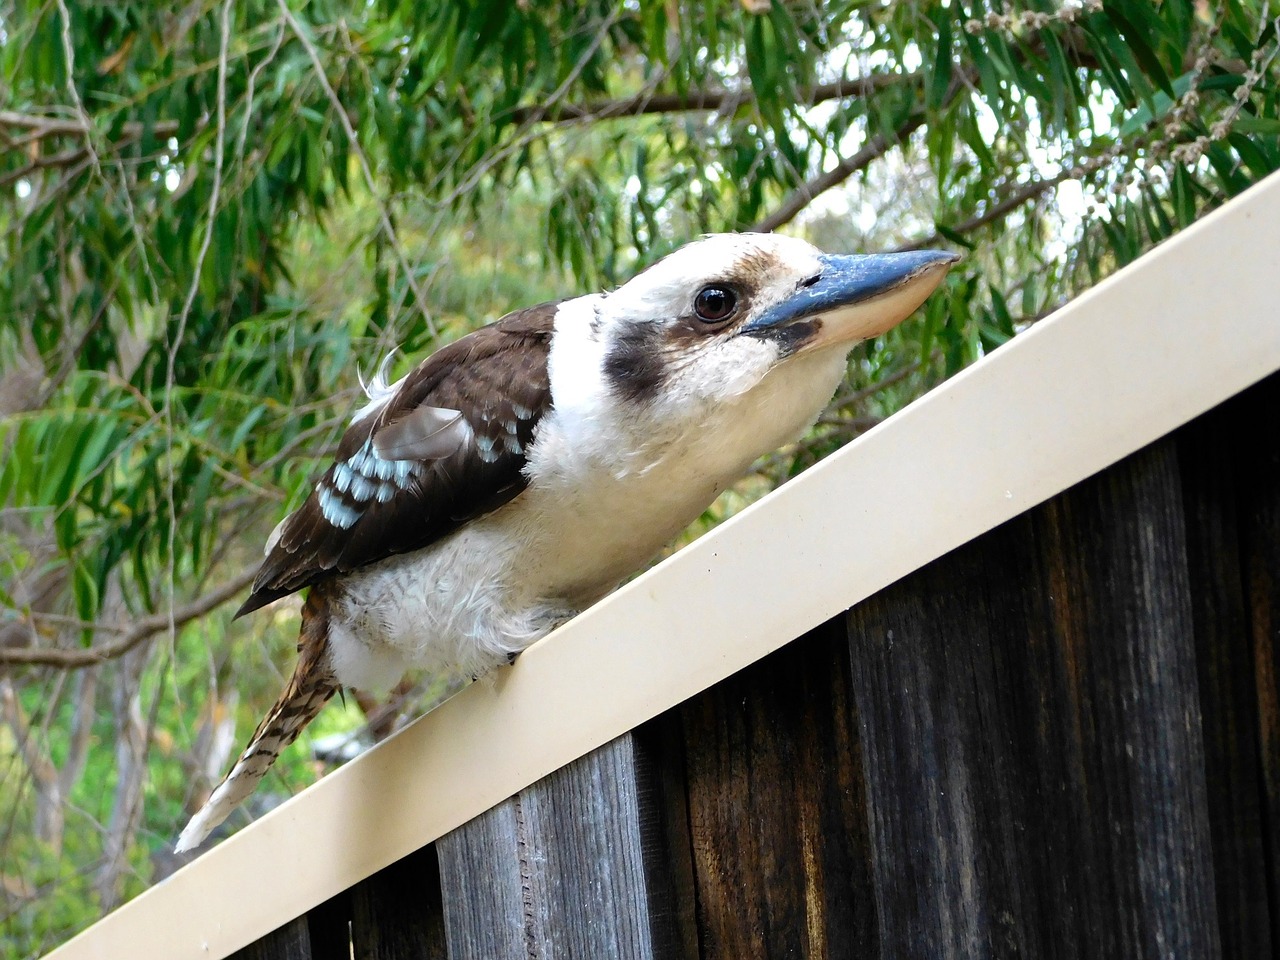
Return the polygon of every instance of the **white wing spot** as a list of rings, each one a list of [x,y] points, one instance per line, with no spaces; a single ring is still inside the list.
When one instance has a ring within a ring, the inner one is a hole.
[[[353,480],[357,475],[350,469],[346,463],[339,463],[336,467],[334,472],[333,483],[334,487],[340,492],[346,492],[350,487]]]
[[[378,486],[370,480],[366,475],[361,474],[353,477],[351,484],[351,493],[353,498],[360,501],[366,501],[372,498],[375,494]]]
[[[475,438],[475,442],[480,456],[483,461],[488,463],[495,462],[498,458],[499,454],[495,449],[496,443],[495,439],[487,436],[480,435]]]
[[[337,495],[323,485],[320,490],[319,501],[323,517],[334,526],[340,529],[349,529],[359,518],[361,513],[346,505]]]

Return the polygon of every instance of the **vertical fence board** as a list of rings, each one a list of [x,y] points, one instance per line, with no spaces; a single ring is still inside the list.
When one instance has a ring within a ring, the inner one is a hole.
[[[294,919],[267,935],[230,955],[229,960],[311,960],[312,954],[308,925],[305,916]]]
[[[353,960],[446,960],[447,954],[445,943],[440,879],[435,848],[429,846],[385,868],[352,889],[351,943]]]
[[[837,621],[823,627],[682,705],[680,712],[685,733],[689,807],[703,960],[746,960],[775,957],[849,958],[874,956],[877,948],[860,758],[849,708],[848,666],[842,627]]]
[[[637,778],[642,850],[649,893],[648,910],[655,957],[685,960],[700,960],[696,910],[696,890],[693,869],[683,743],[678,710],[672,710],[632,731],[633,752]]]
[[[451,960],[503,960],[534,955],[526,945],[527,906],[526,875],[530,869],[518,819],[518,799],[513,797],[437,840],[446,935]]]
[[[648,911],[649,896],[645,873],[645,839],[640,829],[640,785],[632,738],[629,734],[553,775],[537,787],[520,793],[527,842],[539,858],[546,858],[547,869],[533,871],[530,876],[534,923],[541,942],[555,945],[564,955],[585,958],[653,958]]]
[[[853,683],[867,766],[869,805],[876,850],[875,879],[885,958],[1055,956],[1054,945],[1084,938],[1102,947],[1105,902],[1078,874],[1089,869],[1088,850],[1072,851],[1071,810],[1059,784],[1080,765],[1079,746],[1053,728],[1062,704],[1023,695],[1035,686],[1018,680],[1064,672],[1046,629],[1047,617],[1035,590],[987,597],[991,581],[1012,583],[1037,560],[1028,531],[1002,527],[979,545],[968,545],[861,604],[849,614]],[[1045,882],[1056,888],[1058,903],[1051,907],[1037,893]],[[1019,634],[1020,649],[999,642],[1006,633]],[[1042,771],[1027,759],[1041,753],[1051,769]],[[1035,843],[1022,844],[1024,832],[1038,835]],[[1120,955],[1098,948],[1093,956]]]
[[[1088,740],[1086,768],[1099,787],[1106,819],[1093,821],[1122,840],[1111,849],[1124,909],[1121,919],[1132,924],[1135,944],[1129,956],[1220,956],[1196,662],[1181,489],[1174,442],[1166,440],[1134,455],[1057,499],[1040,514],[1057,536],[1044,537],[1054,566],[1076,590],[1071,609],[1056,607],[1058,637],[1094,658],[1081,671],[1091,698],[1094,727]]]
[[[1271,922],[1274,930],[1280,923],[1280,374],[1276,374],[1246,393],[1238,404],[1227,405],[1228,421],[1239,439],[1235,446],[1242,565],[1258,702],[1259,735],[1266,824],[1266,848]]]
[[[1264,398],[1257,388],[1180,429],[1177,440],[1188,541],[1188,556],[1206,758],[1206,780],[1223,957],[1245,959],[1274,955],[1269,900],[1263,798],[1256,674],[1244,590],[1240,527],[1265,530],[1266,525],[1239,495],[1241,483],[1250,489],[1266,472],[1257,470],[1256,455],[1269,438],[1272,451],[1277,450],[1280,427],[1259,438],[1258,424]],[[1280,500],[1280,475],[1270,485],[1273,500]],[[1280,409],[1273,406],[1273,423]],[[1273,525],[1271,536],[1280,536]]]
[[[311,951],[310,960],[351,960],[351,890],[346,890],[318,905],[306,914]]]
[[[855,698],[862,727],[876,855],[876,881],[884,957],[1125,957],[1218,956],[1218,939],[1179,483],[1171,444],[1165,443],[1132,458],[934,563],[854,609],[849,619]]]
[[[447,933],[452,960],[555,957],[588,960],[648,960],[671,956],[677,939],[669,928],[676,909],[651,910],[652,901],[669,901],[671,891],[653,871],[652,826],[662,814],[644,799],[649,795],[633,735],[628,734],[553,774],[439,841]]]

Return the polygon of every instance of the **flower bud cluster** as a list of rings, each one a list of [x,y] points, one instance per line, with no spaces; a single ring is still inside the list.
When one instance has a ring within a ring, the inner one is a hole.
[[[1013,13],[988,12],[982,19],[968,19],[963,26],[966,32],[975,35],[989,30],[1001,32],[1013,37],[1028,31],[1043,29],[1056,22],[1071,23],[1083,14],[1097,12],[1103,9],[1103,0],[1074,0],[1074,2],[1065,2],[1054,12],[1024,11]]]

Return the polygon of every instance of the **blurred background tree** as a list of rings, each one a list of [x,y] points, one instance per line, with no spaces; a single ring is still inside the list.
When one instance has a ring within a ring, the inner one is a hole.
[[[277,690],[296,630],[294,603],[230,625],[272,524],[303,497],[358,401],[357,366],[369,372],[397,344],[396,375],[437,345],[520,306],[608,286],[703,231],[787,229],[836,252],[941,245],[967,249],[968,258],[914,321],[853,353],[847,385],[807,438],[768,459],[703,518],[708,525],[854,436],[1280,165],[1280,89],[1275,12],[1264,1],[776,0],[594,0],[586,3],[408,0],[196,0],[171,7],[138,1],[0,0],[0,929],[4,956],[36,956],[176,867],[171,841]],[[437,694],[427,681],[392,702],[335,705],[277,768],[258,805],[276,802]]]

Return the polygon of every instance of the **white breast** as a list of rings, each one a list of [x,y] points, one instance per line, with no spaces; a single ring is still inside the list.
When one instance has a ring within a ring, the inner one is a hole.
[[[726,401],[703,405],[690,395],[686,413],[658,406],[639,409],[608,403],[594,418],[554,413],[545,422],[527,468],[531,486],[520,498],[539,532],[539,589],[575,605],[589,604],[639,568],[690,523],[724,490],[743,476],[758,457],[790,441],[808,427],[833,392],[844,370],[843,350],[796,357],[754,379],[754,388]],[[662,403],[669,406],[680,391],[665,392]],[[741,377],[745,362],[726,375]]]

